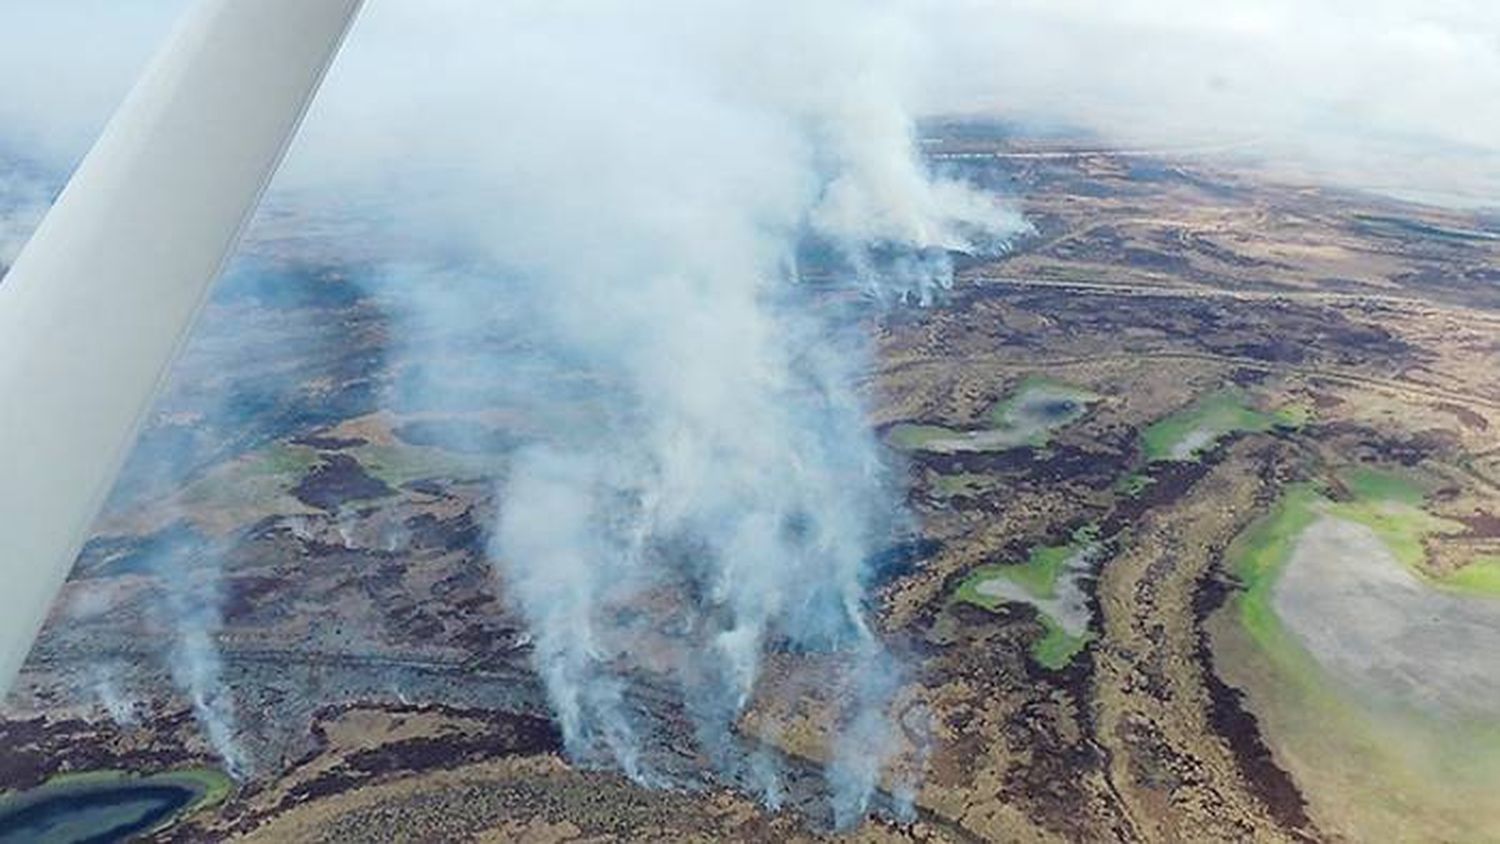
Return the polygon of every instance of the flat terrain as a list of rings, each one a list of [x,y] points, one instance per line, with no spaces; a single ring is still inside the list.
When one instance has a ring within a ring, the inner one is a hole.
[[[1450,716],[1500,719],[1500,672],[1495,671],[1500,650],[1500,602],[1442,592],[1404,567],[1375,531],[1358,523],[1324,516],[1303,531],[1275,588],[1275,612],[1322,667],[1359,693]]]
[[[913,820],[896,820],[892,793],[854,840],[1329,841],[1386,839],[1481,841],[1500,824],[1494,578],[1500,547],[1500,245],[1492,218],[1293,184],[1200,159],[1013,138],[990,127],[944,122],[927,128],[933,164],[1015,197],[1036,229],[1004,256],[962,258],[956,287],[932,308],[871,309],[861,317],[877,351],[863,382],[874,429],[904,477],[920,536],[894,536],[875,602],[878,630],[909,664],[896,719],[925,751]],[[747,797],[749,773],[725,775],[696,753],[679,688],[648,672],[628,679],[628,702],[672,750],[651,761],[683,785],[664,797],[614,775],[565,764],[531,661],[531,644],[485,551],[509,452],[543,426],[587,424],[592,383],[580,373],[513,366],[513,382],[485,383],[460,355],[403,349],[377,289],[272,224],[254,241],[262,263],[222,289],[127,482],[83,557],[0,727],[0,788],[25,789],[77,770],[165,771],[217,763],[166,665],[177,632],[158,609],[172,592],[173,558],[216,569],[223,611],[212,632],[255,774],[223,803],[156,835],[159,840],[332,841],[391,836],[433,840],[822,840],[829,817],[817,762],[827,754],[828,689],[793,685],[815,654],[772,653],[764,686],[734,740],[776,759],[787,773],[783,806],[772,812]],[[556,419],[527,418],[508,396],[534,379],[557,392]],[[436,371],[447,388],[435,396],[409,386]],[[827,283],[836,270],[810,265],[810,280]],[[515,349],[483,347],[503,363]]]

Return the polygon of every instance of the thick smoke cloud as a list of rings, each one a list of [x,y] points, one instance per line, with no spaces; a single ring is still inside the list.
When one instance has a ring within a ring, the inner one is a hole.
[[[861,818],[894,742],[884,714],[900,674],[866,621],[867,562],[905,526],[853,384],[864,354],[852,319],[819,311],[799,278],[798,251],[807,237],[844,260],[871,294],[925,300],[951,282],[948,251],[998,249],[1020,226],[1013,213],[957,183],[931,180],[916,153],[905,87],[912,46],[897,8],[831,3],[804,17],[789,5],[662,3],[646,9],[602,2],[471,4],[372,6],[319,107],[283,184],[283,203],[302,190],[319,210],[335,186],[345,201],[327,220],[355,213],[363,227],[348,240],[357,250],[401,232],[405,242],[375,256],[409,268],[452,264],[487,281],[489,296],[526,303],[533,357],[587,378],[586,422],[537,439],[517,453],[503,488],[494,544],[507,594],[530,623],[538,667],[574,756],[613,765],[648,784],[667,780],[651,763],[653,727],[626,702],[645,674],[679,686],[706,755],[732,776],[751,776],[735,735],[736,721],[757,693],[764,655],[772,647],[839,653],[850,681],[828,767],[839,823]],[[182,634],[172,663],[216,745],[232,733],[232,712],[220,706],[212,647],[211,583],[164,571]],[[533,416],[553,413],[559,392],[544,385],[515,399]],[[441,323],[451,316],[443,304],[408,302],[408,323]],[[762,753],[752,772],[773,801],[778,787]]]
[[[374,0],[334,73],[272,198],[341,236],[349,257],[381,266],[370,282],[397,311],[412,356],[426,343],[476,337],[501,353],[461,358],[467,380],[490,383],[528,433],[504,479],[492,545],[507,596],[530,624],[537,665],[572,753],[654,784],[669,776],[652,762],[656,726],[632,702],[632,688],[648,678],[677,684],[708,758],[776,803],[781,791],[770,755],[744,750],[739,721],[764,690],[768,653],[813,652],[840,664],[838,731],[829,742],[829,774],[840,823],[861,817],[899,741],[886,713],[903,677],[868,623],[869,558],[904,525],[854,383],[866,360],[857,314],[829,305],[803,271],[810,251],[879,300],[929,302],[951,281],[950,252],[997,250],[1025,224],[991,198],[929,174],[915,152],[915,116],[959,111],[1090,130],[1107,140],[1185,148],[1228,145],[1332,182],[1493,202],[1500,146],[1492,95],[1500,86],[1500,18],[1487,0],[1298,3],[1252,0],[1211,8],[1184,0],[1009,0],[541,2]],[[47,163],[71,163],[178,4],[24,0],[33,17],[0,53],[3,142]],[[107,49],[56,50],[86,23],[112,41]],[[421,402],[452,401],[459,392],[440,379],[413,387]],[[55,80],[45,100],[27,84],[39,76]]]
[[[850,676],[828,769],[837,823],[862,817],[896,743],[885,717],[900,674],[866,620],[870,559],[906,526],[854,384],[865,359],[855,322],[816,306],[816,291],[799,280],[798,248],[809,237],[843,260],[863,287],[882,298],[928,299],[951,281],[948,252],[996,249],[1021,228],[1015,214],[958,183],[932,180],[918,157],[905,87],[913,45],[897,8],[831,3],[804,15],[758,3],[662,3],[646,8],[597,3],[467,5],[464,32],[406,6],[375,7],[332,82],[288,181],[308,185],[336,170],[337,126],[377,126],[389,148],[364,148],[389,176],[373,188],[342,148],[346,191],[463,261],[468,274],[489,275],[489,295],[516,299],[532,366],[570,367],[594,386],[580,397],[539,384],[532,395],[513,395],[525,417],[555,415],[559,403],[583,404],[585,413],[517,451],[503,486],[493,548],[507,595],[529,623],[537,665],[573,757],[617,767],[645,784],[666,782],[650,716],[630,703],[632,685],[653,679],[679,688],[705,756],[731,776],[758,783],[773,804],[780,789],[766,757],[743,750],[736,723],[758,693],[764,658],[772,648],[835,653]],[[444,58],[420,80],[391,76],[396,51]],[[415,301],[416,322],[464,318]],[[379,100],[361,101],[369,73],[381,82]],[[513,357],[492,362],[499,375],[515,370]],[[435,137],[423,128],[457,123]]]

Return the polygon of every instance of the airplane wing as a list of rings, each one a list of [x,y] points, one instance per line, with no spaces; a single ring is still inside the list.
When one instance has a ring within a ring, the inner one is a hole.
[[[0,285],[0,695],[10,688],[80,549],[167,371],[215,280],[257,205],[363,0],[199,0],[140,80]]]

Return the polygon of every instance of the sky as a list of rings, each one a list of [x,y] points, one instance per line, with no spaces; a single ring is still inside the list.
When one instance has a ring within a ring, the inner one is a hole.
[[[694,36],[669,42],[665,49],[781,52],[782,85],[816,58],[794,49],[799,28],[824,26],[817,19],[844,16],[853,31],[865,15],[886,15],[912,57],[901,79],[917,112],[997,114],[1086,129],[1110,140],[1180,147],[1232,143],[1310,180],[1482,205],[1500,201],[1500,110],[1492,105],[1500,84],[1500,5],[1484,0],[1238,0],[1209,4],[1188,0],[919,0],[766,4],[762,14],[728,13],[741,28],[710,33],[699,15],[675,20],[684,4],[558,0],[556,18],[571,17],[585,37],[597,20],[609,20],[626,42],[655,37]],[[0,144],[62,166],[77,160],[186,0],[5,0],[0,18]],[[539,4],[525,0],[504,4],[501,15],[471,0],[372,0],[319,112],[328,113],[327,145],[369,145],[373,133],[330,115],[383,118],[370,104],[392,80],[412,92],[429,75],[441,81],[445,70],[509,52],[508,39],[525,37]],[[462,123],[445,127],[429,121],[423,132],[462,132]],[[423,106],[435,116],[442,93],[426,89],[435,99]],[[698,7],[731,9],[733,2],[707,2]]]

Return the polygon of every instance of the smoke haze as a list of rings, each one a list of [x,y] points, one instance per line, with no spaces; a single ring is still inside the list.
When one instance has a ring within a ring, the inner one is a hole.
[[[578,25],[555,34],[576,45],[607,20],[623,41],[662,49],[650,58],[685,73],[740,68],[743,85],[807,106],[821,99],[857,103],[860,92],[893,92],[917,114],[966,113],[1090,130],[1104,142],[1163,144],[1176,148],[1228,143],[1309,177],[1352,186],[1492,205],[1500,184],[1500,114],[1490,104],[1500,84],[1500,8],[1486,0],[1241,0],[1209,6],[1188,0],[896,0],[747,6],[715,1],[687,8],[681,3],[619,3],[591,0],[559,3],[553,14]],[[187,0],[11,0],[0,37],[0,145],[66,167],[80,156]],[[351,46],[370,58],[335,70],[341,94],[324,96],[317,112],[358,114],[380,104],[390,84],[408,92],[427,88],[418,121],[384,138],[329,120],[325,136],[346,151],[395,150],[425,138],[430,147],[456,141],[481,105],[463,99],[473,83],[445,93],[437,87],[460,64],[516,71],[509,53],[535,36],[540,6],[522,2],[498,11],[468,0],[438,4],[385,0],[371,4]],[[804,83],[878,37],[901,54],[898,60],[820,87]],[[344,159],[350,169],[369,156],[329,156],[302,171],[314,183]],[[547,70],[582,80],[604,65],[592,62]],[[569,104],[584,109],[600,105],[602,91],[584,87]],[[418,54],[411,47],[421,38],[442,40],[442,52]],[[526,67],[520,80],[497,81],[502,87],[536,79]],[[834,43],[814,33],[840,30]]]
[[[1082,0],[946,0],[943,14],[931,15],[948,50],[925,101],[933,110],[1002,114],[1012,119],[1094,130],[1106,142],[1144,144],[1177,149],[1233,145],[1233,152],[1291,176],[1440,203],[1493,206],[1500,204],[1500,111],[1490,105],[1500,85],[1500,6],[1485,0],[1326,0],[1241,0],[1213,5],[1184,0],[1126,0],[1107,4]]]
[[[903,673],[868,622],[872,558],[907,527],[856,385],[867,362],[861,306],[835,307],[802,269],[809,250],[837,265],[869,303],[931,303],[952,281],[951,253],[999,251],[1026,223],[998,199],[929,172],[916,151],[918,116],[958,112],[1089,131],[1108,141],[1190,149],[1221,145],[1338,184],[1490,203],[1499,181],[1500,14],[1487,2],[1241,2],[1211,9],[1185,0],[860,2],[519,0],[515,2],[371,2],[312,114],[272,202],[297,207],[355,259],[377,266],[365,281],[391,310],[405,356],[445,360],[450,371],[417,371],[405,400],[444,406],[479,393],[512,413],[526,431],[503,479],[491,542],[506,597],[529,624],[536,667],[574,759],[617,768],[647,785],[671,780],[652,763],[659,727],[630,703],[632,685],[648,679],[679,688],[705,758],[776,805],[781,791],[770,756],[745,752],[740,722],[765,688],[769,653],[814,653],[839,663],[837,732],[827,744],[834,822],[857,822],[903,748],[888,714]],[[27,0],[35,16],[0,46],[0,119],[13,128],[1,142],[55,168],[72,162],[180,3],[149,3],[126,14],[98,3]],[[185,584],[176,674],[209,730],[232,719],[215,695],[214,617],[193,615],[218,600]],[[39,51],[28,45],[76,38],[82,21],[112,34],[110,48]],[[34,78],[66,64],[57,98],[37,98]],[[0,250],[30,217],[0,228]]]
[[[251,774],[248,758],[237,741],[238,726],[232,690],[224,683],[222,660],[215,638],[222,627],[222,574],[219,554],[212,548],[188,547],[164,554],[154,562],[164,592],[157,605],[158,623],[167,629],[171,644],[166,657],[172,678],[180,692],[187,697],[203,734],[231,777],[241,780]]]
[[[779,786],[764,757],[748,762],[735,742],[736,723],[757,692],[768,647],[839,652],[852,678],[828,770],[838,824],[862,818],[894,743],[884,715],[899,674],[865,618],[870,559],[906,526],[853,384],[866,359],[854,320],[818,311],[796,268],[802,238],[812,237],[846,262],[862,287],[879,298],[928,300],[952,281],[947,251],[998,249],[1022,224],[992,198],[928,175],[915,150],[911,111],[902,96],[911,53],[897,10],[830,4],[808,17],[756,4],[663,4],[650,8],[575,4],[469,5],[465,32],[406,7],[375,7],[343,62],[306,137],[305,163],[318,162],[319,179],[342,166],[349,196],[371,196],[368,212],[462,256],[469,280],[527,313],[522,353],[488,362],[495,375],[548,367],[581,373],[592,388],[566,396],[544,379],[510,396],[523,417],[547,417],[563,403],[583,412],[517,451],[503,486],[493,548],[507,596],[529,622],[537,666],[573,757],[616,767],[645,784],[671,779],[652,765],[655,725],[628,703],[630,685],[650,675],[681,689],[704,755],[731,777],[755,778],[773,803]],[[325,133],[353,121],[392,145],[356,151],[388,160],[378,186],[360,180],[369,171]],[[395,50],[445,58],[421,79],[391,76]],[[461,317],[423,299],[409,302],[414,321],[430,325]],[[462,129],[435,137],[417,129],[452,118]],[[382,78],[380,98],[362,101],[369,73]],[[290,185],[312,178],[294,161]],[[504,32],[506,51],[485,49]]]

